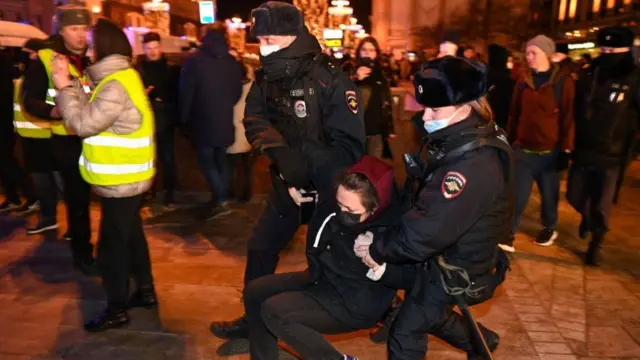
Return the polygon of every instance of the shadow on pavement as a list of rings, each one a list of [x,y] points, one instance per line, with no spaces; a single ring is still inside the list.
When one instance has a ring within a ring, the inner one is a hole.
[[[27,222],[24,217],[17,217],[5,215],[0,215],[0,241],[8,238],[17,230],[24,228]]]

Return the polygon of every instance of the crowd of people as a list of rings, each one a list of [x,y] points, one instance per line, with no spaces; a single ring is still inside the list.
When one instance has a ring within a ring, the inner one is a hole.
[[[157,163],[162,172],[163,204],[172,206],[177,182],[174,148],[175,130],[181,126],[196,150],[198,163],[212,193],[206,215],[210,220],[231,213],[230,199],[251,199],[252,153],[269,157],[272,189],[248,244],[243,293],[245,315],[231,321],[213,321],[210,331],[232,345],[218,349],[221,357],[250,352],[252,359],[278,359],[280,339],[306,359],[355,360],[339,351],[322,336],[378,327],[371,337],[374,342],[386,342],[389,359],[421,359],[427,354],[427,334],[435,335],[475,359],[485,359],[498,347],[500,336],[480,324],[473,328],[454,308],[486,302],[504,280],[510,263],[505,252],[515,252],[514,240],[534,181],[541,192],[541,231],[534,242],[547,247],[556,241],[561,173],[568,169],[567,199],[581,215],[579,237],[592,236],[584,262],[597,264],[598,250],[608,230],[611,208],[635,139],[640,106],[639,71],[630,50],[634,35],[628,28],[601,28],[597,39],[603,53],[591,63],[576,64],[549,38],[540,34],[525,44],[526,64],[514,78],[507,49],[491,44],[485,66],[474,49],[443,41],[436,56],[411,71],[417,103],[424,108],[411,119],[424,140],[420,152],[403,156],[408,177],[403,189],[396,184],[394,170],[385,159],[392,156],[388,141],[394,137],[391,90],[398,80],[374,37],[362,39],[352,59],[337,67],[306,28],[300,9],[283,2],[269,1],[252,12],[251,35],[259,40],[261,67],[254,73],[229,46],[225,26],[217,22],[208,29],[198,50],[179,68],[160,51],[161,36],[151,31],[144,36],[144,54],[136,59],[124,31],[105,18],[91,25],[88,10],[74,6],[58,7],[56,34],[45,40],[28,40],[23,49],[30,59],[19,80],[4,71],[1,96],[3,121],[0,130],[0,173],[5,194],[0,212],[21,215],[39,211],[38,224],[26,230],[31,235],[57,229],[57,194],[63,193],[73,265],[88,276],[100,275],[107,298],[107,308],[84,328],[93,333],[128,325],[130,307],[158,307],[148,247],[140,211],[146,197],[152,196]],[[307,270],[275,275],[280,253],[303,224],[307,226]],[[100,198],[101,216],[96,261],[93,255],[89,210],[91,189]],[[24,169],[13,153],[17,135],[22,142]],[[2,58],[3,69],[14,66]]]

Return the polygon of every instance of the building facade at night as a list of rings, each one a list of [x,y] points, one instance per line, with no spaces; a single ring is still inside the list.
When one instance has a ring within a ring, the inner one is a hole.
[[[52,24],[51,20],[55,10],[55,3],[50,0],[0,0],[0,20],[19,22],[27,22],[43,30],[44,32],[49,33],[52,31]]]
[[[595,44],[597,31],[603,27],[615,25],[629,27],[637,34],[640,32],[640,2],[636,0],[538,0],[532,2],[532,11],[538,19],[537,23],[542,28],[548,29],[546,32],[559,43],[567,43],[572,53],[596,53]]]

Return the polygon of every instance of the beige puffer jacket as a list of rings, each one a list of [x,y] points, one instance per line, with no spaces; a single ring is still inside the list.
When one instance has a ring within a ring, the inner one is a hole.
[[[59,91],[56,100],[56,105],[60,110],[66,126],[72,129],[83,139],[107,131],[119,134],[129,134],[140,128],[142,121],[142,115],[133,104],[120,82],[112,81],[103,85],[93,102],[89,103],[89,99],[83,91],[80,83],[76,80],[72,86]],[[115,72],[126,69],[131,67],[131,59],[120,55],[110,55],[87,69],[87,75],[95,88],[102,79]],[[140,182],[113,186],[93,186],[95,193],[102,197],[113,198],[121,198],[135,196],[145,192],[152,186],[152,179]]]

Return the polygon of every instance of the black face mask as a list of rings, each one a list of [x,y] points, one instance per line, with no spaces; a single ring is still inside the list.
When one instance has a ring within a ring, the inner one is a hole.
[[[616,66],[623,60],[627,59],[632,58],[632,52],[625,52],[623,53],[605,53],[600,55],[599,61],[602,67],[607,68],[611,68]]]
[[[337,214],[338,221],[343,225],[347,227],[351,227],[360,224],[360,219],[362,215],[363,214],[356,214],[344,211],[340,209],[338,209]]]

